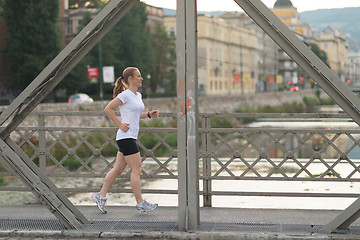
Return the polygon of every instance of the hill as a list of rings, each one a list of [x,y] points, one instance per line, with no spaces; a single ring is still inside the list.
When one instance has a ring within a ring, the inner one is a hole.
[[[360,21],[360,7],[358,8],[352,8],[330,9],[323,9],[311,11],[301,12],[300,15],[301,21],[310,24],[313,29],[322,30],[328,26],[329,26],[335,29],[338,29],[346,34],[350,47],[350,51],[359,51],[360,49],[359,45],[360,41],[360,25],[358,24]]]
[[[322,9],[318,10],[301,12],[300,15],[301,21],[309,24],[315,30],[322,30],[329,26],[335,29],[339,30],[345,34],[348,42],[350,51],[355,52],[360,52],[360,24],[358,24],[360,21],[360,7],[355,8],[350,8],[328,9]],[[215,12],[198,12],[201,13],[206,13],[217,18],[225,12],[219,11]],[[168,16],[172,16],[176,15],[176,10],[168,9],[164,9],[164,13]]]

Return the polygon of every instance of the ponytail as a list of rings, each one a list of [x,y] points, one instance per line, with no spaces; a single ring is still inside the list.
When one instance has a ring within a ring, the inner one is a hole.
[[[123,77],[120,77],[116,80],[115,85],[115,86],[113,90],[113,98],[116,98],[118,94],[127,89],[127,86],[123,79]]]

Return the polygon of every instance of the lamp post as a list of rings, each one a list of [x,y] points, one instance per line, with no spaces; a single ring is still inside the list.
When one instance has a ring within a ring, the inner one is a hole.
[[[101,39],[98,43],[98,54],[99,70],[99,96],[100,100],[103,100],[103,74],[102,57],[102,50]]]

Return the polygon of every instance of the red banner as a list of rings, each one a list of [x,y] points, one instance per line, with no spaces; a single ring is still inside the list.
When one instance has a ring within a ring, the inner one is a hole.
[[[91,80],[95,78],[98,79],[99,75],[99,73],[98,68],[88,68],[88,79]]]
[[[241,77],[240,73],[234,73],[233,75],[234,83],[240,83],[241,81]]]

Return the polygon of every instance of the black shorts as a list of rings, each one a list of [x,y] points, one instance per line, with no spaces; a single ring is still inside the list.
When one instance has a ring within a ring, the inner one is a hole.
[[[119,149],[119,152],[122,152],[124,155],[125,156],[134,154],[139,152],[138,145],[137,147],[136,139],[130,138],[125,138],[127,139],[123,139],[117,140],[117,144]]]

